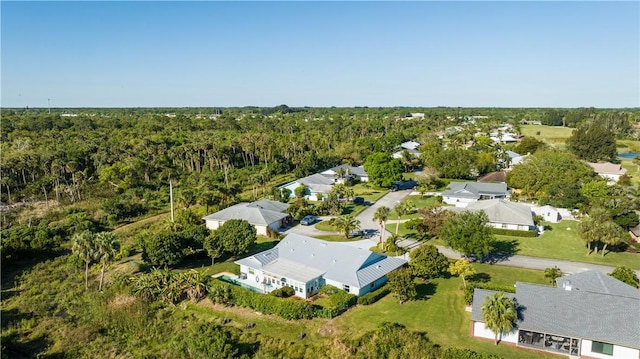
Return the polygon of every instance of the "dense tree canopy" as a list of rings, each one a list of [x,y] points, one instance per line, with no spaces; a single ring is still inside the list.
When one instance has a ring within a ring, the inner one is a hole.
[[[211,240],[219,242],[224,251],[232,256],[236,256],[247,252],[255,244],[257,239],[255,227],[245,220],[233,219],[225,221],[218,229],[216,229]],[[211,244],[207,249],[215,248],[215,245]]]
[[[370,181],[377,186],[386,187],[390,187],[394,182],[402,179],[403,170],[403,166],[400,160],[394,158],[388,153],[378,152],[369,155],[364,163],[364,167],[367,172]]]
[[[557,151],[538,151],[519,164],[515,165],[506,178],[507,186],[520,190],[523,195],[538,199],[543,204],[547,203],[559,207],[574,208],[580,203],[586,203],[580,192],[581,187],[596,176],[591,167],[576,159],[572,155]]]
[[[437,278],[446,273],[449,266],[449,262],[446,256],[439,252],[435,246],[428,244],[424,244],[410,252],[410,259],[409,264],[415,276],[425,278],[423,279]]]
[[[594,121],[589,124],[583,125],[574,130],[571,135],[567,140],[567,149],[579,158],[590,162],[609,161],[613,161],[617,160],[616,141],[613,131],[609,130],[599,123]]]
[[[486,256],[494,251],[495,239],[487,222],[488,221],[486,213],[482,211],[477,212],[465,211],[450,218],[441,226],[440,237],[448,246],[466,256],[475,255],[481,258]]]

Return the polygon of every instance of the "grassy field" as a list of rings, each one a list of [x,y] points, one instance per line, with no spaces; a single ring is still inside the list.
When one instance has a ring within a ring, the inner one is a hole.
[[[318,318],[312,320],[290,321],[269,315],[262,315],[248,309],[232,307],[228,308],[212,304],[207,300],[197,304],[188,303],[184,311],[177,311],[173,314],[183,319],[193,315],[209,321],[230,317],[232,326],[242,328],[249,323],[257,323],[253,331],[267,336],[297,343],[299,333],[303,332],[307,334],[305,342],[330,346],[335,342],[335,338],[351,339],[356,338],[368,330],[372,330],[385,321],[403,324],[410,330],[426,332],[431,340],[445,347],[453,347],[468,348],[479,352],[496,354],[506,358],[518,358],[529,359],[556,358],[548,354],[518,349],[504,344],[496,346],[490,341],[476,339],[469,337],[470,329],[470,313],[465,311],[461,278],[453,277],[419,284],[420,299],[400,305],[394,295],[389,295],[373,305],[355,307],[338,317],[331,320]],[[485,264],[473,264],[476,271],[496,284],[513,285],[517,280],[535,283],[546,283],[541,271],[494,266]]]
[[[424,196],[416,195],[407,197],[413,204],[414,208],[418,209],[427,207],[432,205],[436,203],[436,197]],[[417,210],[414,212],[400,217],[401,220],[410,219],[419,217]],[[397,214],[393,208],[389,216],[389,220],[397,220],[398,218]]]
[[[566,139],[572,135],[573,128],[569,128],[558,126],[532,125],[521,125],[521,133],[526,136],[531,137],[535,137],[543,140],[547,143],[555,147],[564,148]]]

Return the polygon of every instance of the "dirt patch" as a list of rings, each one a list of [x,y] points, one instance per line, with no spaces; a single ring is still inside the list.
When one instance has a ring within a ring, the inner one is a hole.
[[[113,308],[123,308],[128,307],[135,303],[137,300],[136,296],[118,294],[115,298],[114,298],[110,301],[109,306]]]

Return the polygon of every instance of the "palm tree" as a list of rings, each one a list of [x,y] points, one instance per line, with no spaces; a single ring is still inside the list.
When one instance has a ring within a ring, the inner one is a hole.
[[[554,268],[547,268],[544,270],[544,274],[545,278],[549,279],[550,283],[555,286],[556,280],[556,279],[562,276],[563,274],[561,270],[556,266],[552,267]]]
[[[345,239],[348,239],[351,232],[360,229],[360,221],[354,217],[350,215],[346,215],[344,216],[336,217],[334,221],[334,226],[344,233]]]
[[[411,213],[413,209],[413,203],[409,200],[408,199],[399,203],[395,208],[398,217],[398,221],[396,224],[396,229],[395,234],[398,235],[398,231],[400,222],[400,217],[407,214]]]
[[[381,246],[384,241],[385,224],[388,219],[390,213],[390,209],[386,206],[382,206],[377,208],[372,219],[378,222],[380,226],[380,241],[379,243]]]
[[[517,309],[517,304],[515,300],[507,297],[502,293],[496,293],[487,297],[486,296],[484,303],[481,307],[483,319],[486,327],[490,329],[495,335],[494,345],[498,345],[498,337],[513,330],[515,323],[518,318]]]
[[[89,231],[84,231],[73,236],[72,252],[85,262],[85,289],[88,289],[88,271],[89,265],[93,260],[95,256],[95,234]]]
[[[116,235],[111,232],[101,232],[95,235],[95,256],[97,260],[101,263],[101,271],[99,287],[99,291],[102,291],[103,282],[105,269],[109,262],[114,259],[119,250],[120,246],[119,242],[116,239]]]

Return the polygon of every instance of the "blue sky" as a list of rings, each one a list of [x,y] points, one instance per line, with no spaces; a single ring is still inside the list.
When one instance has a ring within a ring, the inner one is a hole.
[[[6,107],[46,107],[49,97],[52,107],[150,107],[277,106],[426,106],[501,107],[640,107],[640,2],[132,2],[1,2],[1,106]]]

